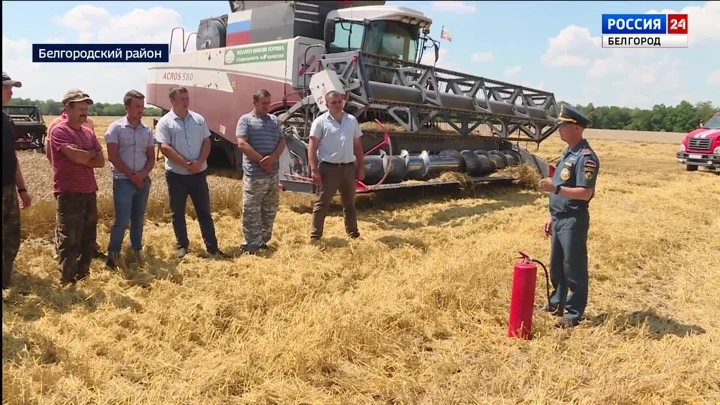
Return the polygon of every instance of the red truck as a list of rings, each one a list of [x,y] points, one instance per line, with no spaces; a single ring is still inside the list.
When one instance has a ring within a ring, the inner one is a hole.
[[[715,113],[713,117],[697,129],[687,134],[680,145],[680,149],[677,154],[678,162],[686,165],[688,171],[696,171],[698,167],[703,166],[710,170],[714,170],[720,168],[720,111]]]

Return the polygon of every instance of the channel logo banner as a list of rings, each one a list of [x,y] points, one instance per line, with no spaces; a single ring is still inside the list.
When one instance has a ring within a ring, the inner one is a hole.
[[[32,44],[33,63],[156,63],[169,61],[169,44]]]
[[[602,14],[602,39],[603,47],[642,48],[688,48],[688,18],[687,14]]]

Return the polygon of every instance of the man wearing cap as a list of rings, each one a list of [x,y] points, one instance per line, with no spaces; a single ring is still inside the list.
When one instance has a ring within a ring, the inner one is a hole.
[[[48,160],[51,161],[50,148],[50,137],[49,135],[53,128],[60,123],[67,121],[67,114],[64,110],[60,116],[53,119],[48,126],[47,132],[48,136],[46,136],[45,141],[45,153]],[[94,123],[90,117],[88,116],[82,124],[85,127],[89,129],[94,132]],[[105,256],[100,252],[100,248],[99,244],[96,244],[95,251],[95,258],[102,258]],[[54,258],[57,258],[58,240],[57,234],[58,230],[56,228],[55,233],[55,244],[56,254]],[[78,88],[69,90],[72,92],[82,91]]]
[[[14,264],[21,242],[20,228],[21,222],[20,208],[28,208],[31,204],[31,198],[26,189],[24,180],[16,153],[16,136],[12,120],[4,110],[2,116],[2,221],[2,289],[7,289],[10,284]],[[2,103],[3,107],[7,105],[13,96],[13,87],[22,87],[22,83],[11,79],[6,73],[2,71]],[[20,206],[18,202],[18,194],[21,200]]]
[[[53,173],[53,192],[56,197],[57,213],[58,252],[62,275],[60,280],[64,284],[73,283],[89,276],[90,264],[95,252],[98,219],[96,199],[97,185],[93,169],[104,167],[105,161],[101,147],[94,133],[82,125],[88,115],[88,108],[93,102],[89,95],[81,91],[74,89],[65,94],[62,102],[68,119],[56,125],[50,133],[50,156]]]
[[[177,246],[176,255],[179,259],[185,256],[189,247],[185,214],[188,195],[194,206],[202,237],[208,253],[214,255],[225,256],[218,247],[214,224],[211,212],[209,190],[207,179],[207,161],[210,151],[210,131],[204,119],[200,114],[189,110],[189,93],[185,87],[174,87],[168,92],[172,109],[159,120],[156,126],[156,138],[165,157],[166,181],[168,190],[172,224],[176,238]]]
[[[560,137],[568,146],[558,162],[552,180],[542,179],[539,184],[541,190],[549,194],[549,207],[550,215],[544,227],[545,236],[551,236],[551,279],[554,289],[550,302],[543,310],[562,317],[558,322],[558,327],[574,327],[580,322],[586,308],[588,297],[588,271],[587,240],[589,225],[589,201],[594,197],[596,182],[600,167],[599,159],[587,141],[583,137],[583,130],[590,124],[590,120],[579,111],[565,104],[558,119]]]

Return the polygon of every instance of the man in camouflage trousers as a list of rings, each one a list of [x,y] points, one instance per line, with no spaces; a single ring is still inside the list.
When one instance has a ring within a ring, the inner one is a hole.
[[[4,110],[2,116],[2,244],[2,289],[7,289],[10,285],[14,262],[19,250],[21,241],[20,228],[21,222],[20,208],[28,208],[31,204],[31,198],[26,189],[15,147],[16,137],[12,120]],[[21,87],[23,83],[11,79],[4,71],[2,77],[2,106],[7,105],[13,96],[13,87]],[[21,205],[18,204],[18,195],[21,199]]]
[[[271,101],[271,94],[265,90],[258,90],[253,95],[254,110],[241,116],[237,123],[236,134],[238,138],[238,146],[243,155],[243,216],[242,223],[244,238],[242,249],[251,254],[255,254],[261,249],[266,249],[268,243],[272,236],[272,231],[279,204],[279,158],[286,145],[281,126],[276,117],[268,112]]]
[[[74,283],[88,276],[90,271],[90,265],[95,253],[98,217],[96,196],[97,186],[94,169],[105,166],[105,160],[102,149],[93,131],[82,125],[87,117],[89,105],[93,104],[93,100],[86,93],[77,90],[67,92],[63,99],[64,110],[67,114],[67,120],[54,126],[50,134],[50,158],[53,171],[53,192],[56,197],[57,213],[58,250],[62,284]]]

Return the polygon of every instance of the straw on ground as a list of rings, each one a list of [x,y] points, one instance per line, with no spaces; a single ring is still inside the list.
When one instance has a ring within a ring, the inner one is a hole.
[[[720,286],[717,236],[720,232],[720,176],[702,172],[688,173],[673,160],[677,145],[607,140],[591,140],[602,162],[596,197],[591,204],[590,257],[590,298],[586,324],[569,331],[553,329],[551,317],[534,317],[536,340],[520,341],[505,338],[513,259],[521,249],[547,263],[550,245],[541,232],[547,213],[547,196],[518,186],[506,189],[484,187],[450,197],[416,193],[401,200],[367,196],[359,199],[361,240],[345,239],[340,208],[336,206],[327,220],[326,241],[316,246],[308,243],[312,198],[283,194],[270,254],[224,260],[205,260],[197,222],[188,221],[192,252],[181,262],[173,258],[174,246],[161,161],[153,173],[152,200],[147,210],[145,262],[128,262],[119,273],[106,270],[100,260],[92,264],[92,277],[74,289],[60,289],[51,242],[55,214],[48,163],[42,155],[30,152],[19,154],[35,206],[23,214],[23,240],[12,288],[3,299],[3,403],[77,404],[380,403],[515,403],[519,402],[628,403],[717,403],[720,399],[720,322],[716,316]],[[241,180],[212,175],[210,188],[220,247],[234,253],[241,240]],[[112,219],[111,180],[108,167],[99,171],[99,243],[105,248]],[[554,159],[564,145],[554,138],[540,146],[539,155]],[[538,274],[537,303],[544,302],[544,277]],[[100,135],[112,119],[108,118],[95,120]]]

